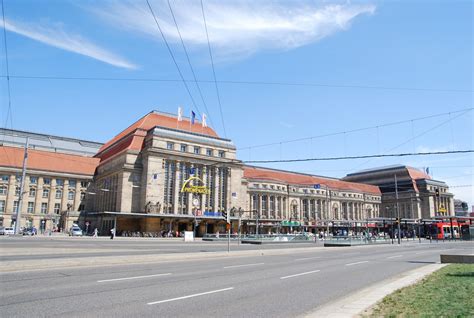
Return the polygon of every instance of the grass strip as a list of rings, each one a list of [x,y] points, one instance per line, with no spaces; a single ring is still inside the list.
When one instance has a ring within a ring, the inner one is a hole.
[[[474,264],[451,264],[435,272],[416,284],[398,290],[387,296],[367,313],[364,317],[474,317]]]

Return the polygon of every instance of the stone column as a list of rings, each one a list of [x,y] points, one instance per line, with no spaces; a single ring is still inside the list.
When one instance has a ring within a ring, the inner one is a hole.
[[[207,175],[205,172],[208,168],[204,166],[202,172],[202,176],[203,184],[210,190],[207,183]],[[200,208],[202,212],[202,214],[205,210],[205,205],[206,195],[204,194],[202,195],[201,196]]]
[[[180,172],[180,167],[182,163],[180,162],[176,162],[175,165],[175,185],[173,197],[173,206],[174,206],[172,214],[178,214],[178,209],[179,199],[178,201],[180,190],[180,181],[179,183],[181,173]]]
[[[218,185],[219,178],[218,174],[219,170],[218,168],[211,168],[215,170],[214,179],[214,211],[218,211],[219,207],[219,183]]]

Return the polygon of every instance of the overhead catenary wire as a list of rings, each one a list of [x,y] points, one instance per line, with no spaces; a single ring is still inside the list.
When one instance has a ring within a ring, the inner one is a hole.
[[[404,153],[390,154],[381,154],[363,155],[353,156],[331,157],[308,158],[296,159],[270,160],[256,160],[242,161],[245,163],[283,163],[300,162],[315,161],[346,160],[363,159],[372,158],[395,157],[417,156],[438,155],[456,154],[469,153],[473,153],[474,150],[458,150],[454,151],[450,151],[428,152]]]
[[[2,9],[3,27],[4,43],[5,57],[6,69],[7,91],[8,104],[5,121],[4,128],[7,128],[8,122],[9,117],[10,119],[10,124],[12,128],[13,126],[12,119],[11,96],[10,78],[9,65],[8,47],[7,43],[6,26],[5,11],[4,4],[4,0],[1,1]]]
[[[201,8],[204,24],[206,35],[208,47],[211,63],[213,74],[214,82],[216,90],[217,97],[220,114],[224,133],[225,138],[227,138],[226,130],[225,125],[220,96],[217,79],[216,75],[215,70],[214,62],[211,47],[209,37],[205,15],[204,5],[203,4],[203,0],[200,0]]]
[[[435,125],[424,131],[415,136],[414,136],[399,144],[386,151],[389,152],[393,151],[410,142],[411,141],[423,136],[432,131],[448,123],[457,118],[462,116],[473,109],[474,108],[470,108],[468,109],[462,110],[455,112],[457,113],[462,112],[455,117],[451,117],[452,112],[449,112],[449,117],[447,120]],[[355,170],[365,165],[371,161],[371,159],[368,160],[358,165],[352,169],[350,170]]]
[[[250,146],[243,147],[236,149],[238,150],[253,149],[284,144],[298,142],[320,138],[322,138],[340,135],[344,135],[350,133],[365,131],[365,130],[378,129],[385,127],[393,126],[411,122],[419,121],[438,117],[470,111],[474,109],[473,107],[462,109],[455,111],[441,113],[420,117],[410,119],[371,126],[353,129],[352,130],[342,131],[318,135],[308,137],[304,137],[275,142]]]
[[[176,18],[169,0],[168,1],[168,6],[170,10],[175,26],[181,42],[184,51],[190,68],[193,76],[194,82],[199,93],[202,102],[209,119],[212,128],[213,127],[214,127],[212,120],[211,115],[208,109],[207,104],[204,99],[202,92],[193,67],[187,50],[180,31],[178,25]]]
[[[385,90],[412,91],[444,92],[461,93],[472,93],[474,90],[466,89],[427,88],[399,87],[387,87],[379,86],[357,85],[330,84],[287,82],[258,81],[220,80],[204,80],[200,79],[198,83],[214,83],[232,85],[244,85],[251,86],[255,85],[266,86],[288,86],[337,88],[348,89],[362,89]],[[110,77],[99,77],[63,76],[37,75],[10,75],[10,78],[23,79],[52,80],[70,80],[93,81],[119,81],[152,82],[182,82],[182,79],[162,78],[152,78]],[[0,77],[7,77],[4,75],[0,75]],[[192,80],[184,79],[188,82]]]
[[[171,57],[182,81],[191,100],[194,107],[198,113],[201,118],[202,118],[202,116],[198,106],[197,105],[193,97],[186,81],[183,75],[174,55],[162,30],[154,12],[148,0],[146,0],[146,2],[155,22],[156,25],[161,35]]]

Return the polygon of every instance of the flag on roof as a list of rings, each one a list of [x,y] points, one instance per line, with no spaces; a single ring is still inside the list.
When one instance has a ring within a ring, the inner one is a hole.
[[[191,111],[191,124],[193,124],[194,126],[195,120],[196,115],[194,111]]]
[[[202,117],[202,125],[203,127],[207,127],[207,118],[206,114],[203,114]]]
[[[178,107],[178,121],[182,121],[183,119],[183,111],[181,107]]]

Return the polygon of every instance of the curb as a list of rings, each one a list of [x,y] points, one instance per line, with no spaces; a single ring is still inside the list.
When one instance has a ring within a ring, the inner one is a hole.
[[[396,277],[387,279],[383,281],[358,291],[350,296],[345,297],[318,308],[314,311],[306,314],[302,317],[311,318],[321,317],[340,318],[359,317],[366,310],[370,308],[380,301],[386,296],[399,289],[416,283],[428,275],[447,265],[448,264],[432,264],[400,274]]]

